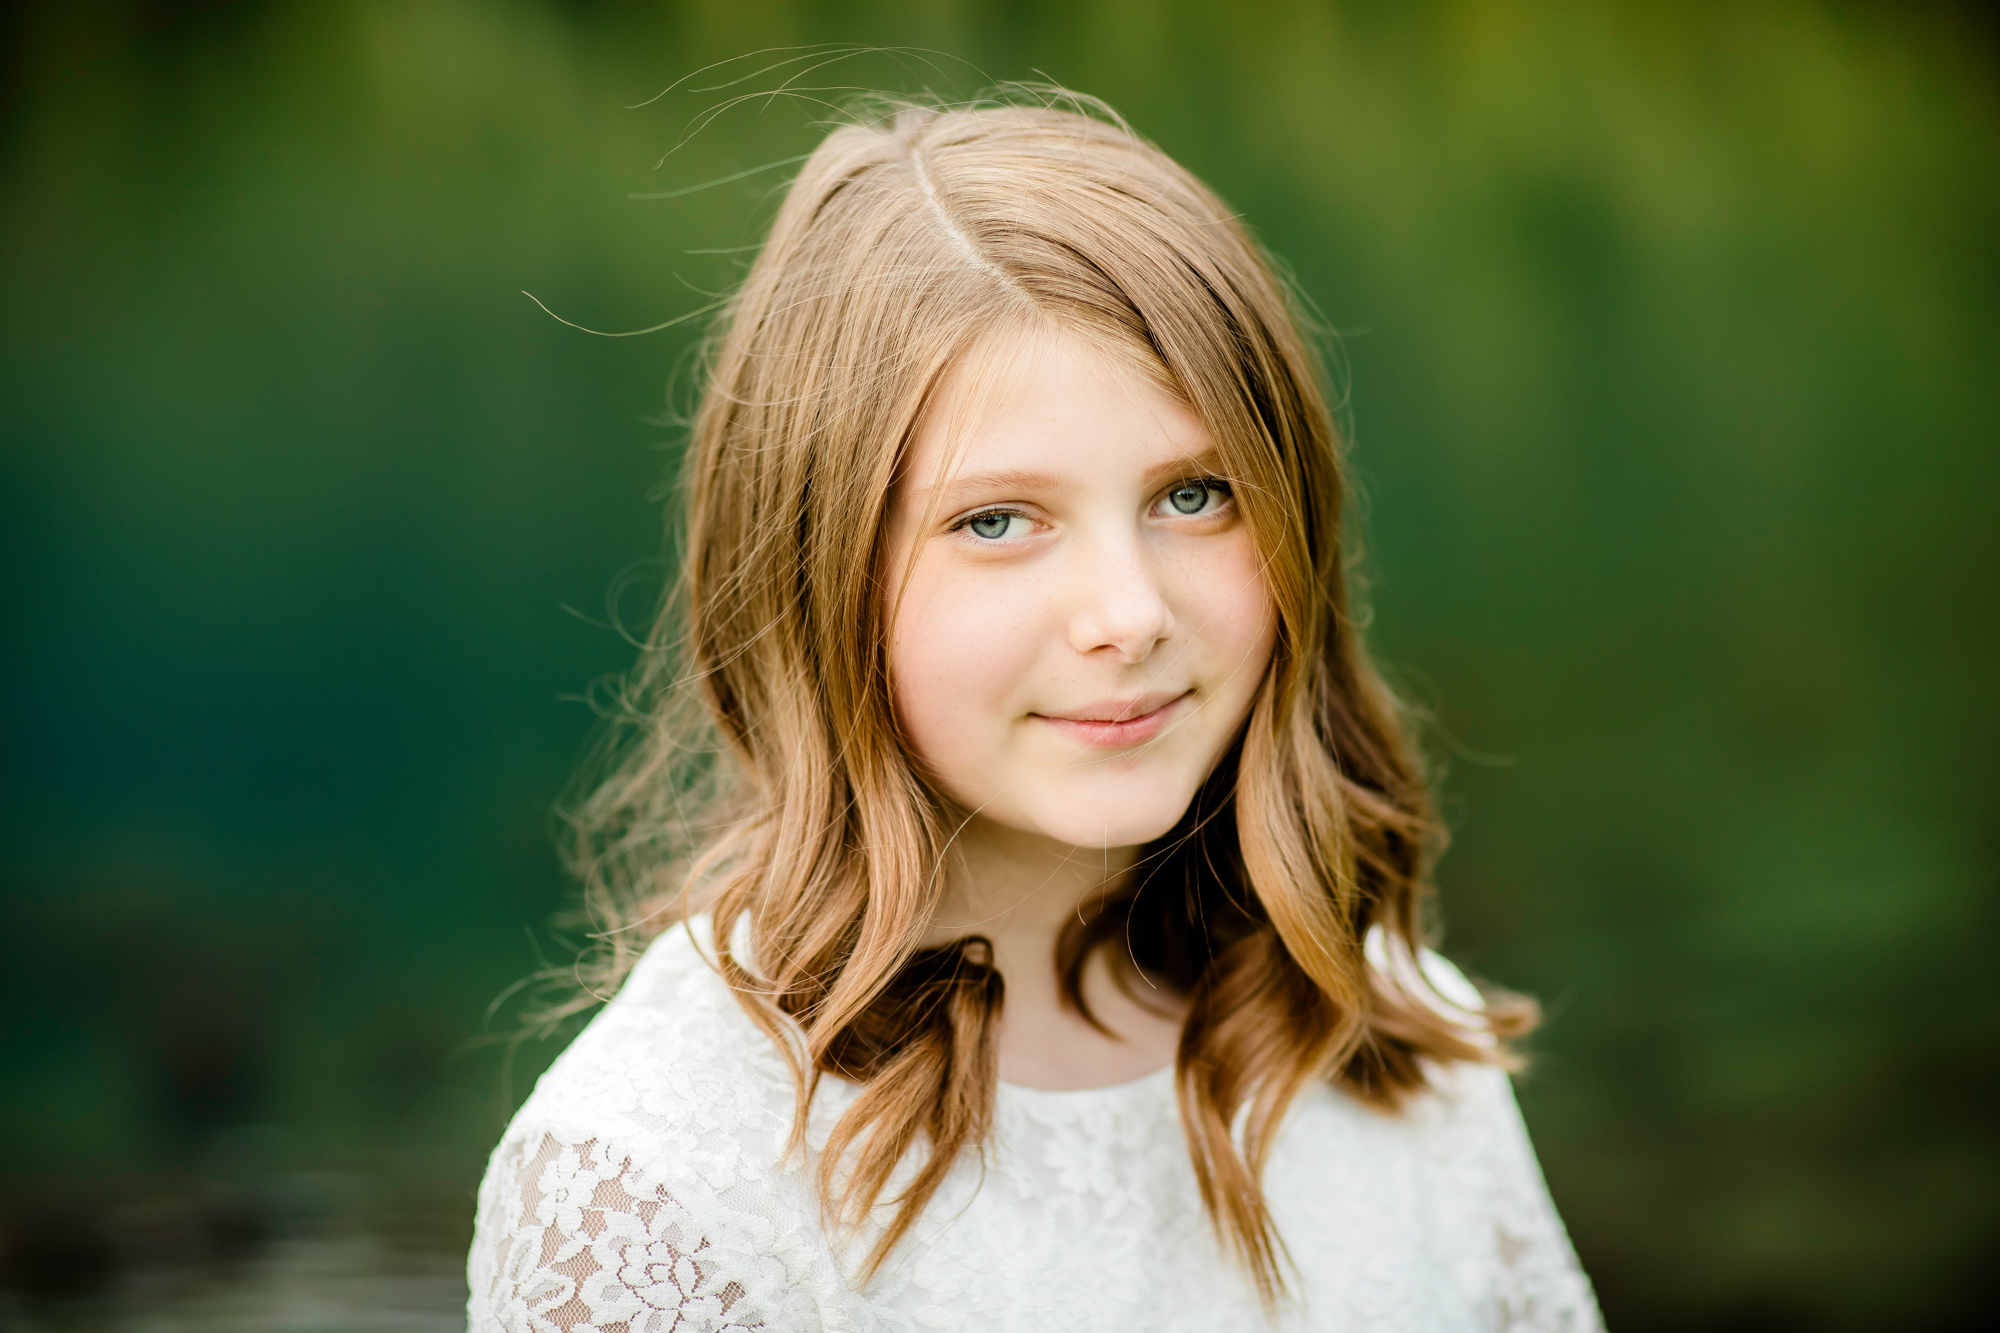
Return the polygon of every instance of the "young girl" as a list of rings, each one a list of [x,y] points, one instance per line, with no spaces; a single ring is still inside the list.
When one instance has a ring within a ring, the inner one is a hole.
[[[1420,942],[1428,856],[1441,839],[1400,713],[1367,662],[1343,595],[1337,443],[1311,359],[1268,262],[1220,199],[1110,117],[1032,106],[895,110],[832,132],[802,170],[716,341],[688,462],[684,582],[641,663],[637,741],[580,812],[589,885],[616,915],[606,936],[617,994],[545,1075],[491,1158],[470,1263],[472,1329],[614,1333],[712,1330],[1592,1329],[1599,1315],[1545,1190],[1510,1092],[1504,1043],[1533,1021],[1526,1002],[1482,995]]]

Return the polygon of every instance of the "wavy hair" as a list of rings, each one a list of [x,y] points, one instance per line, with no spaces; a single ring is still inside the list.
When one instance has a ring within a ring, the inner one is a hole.
[[[1189,999],[1174,1077],[1194,1173],[1213,1224],[1268,1300],[1283,1289],[1282,1250],[1259,1181],[1289,1103],[1316,1079],[1389,1111],[1426,1085],[1425,1061],[1510,1062],[1502,1041],[1533,1024],[1531,1004],[1501,996],[1476,1013],[1442,1007],[1416,966],[1431,859],[1444,839],[1401,710],[1367,659],[1345,599],[1339,442],[1300,322],[1269,259],[1221,199],[1099,104],[1065,96],[1064,105],[990,103],[958,108],[883,103],[830,132],[790,186],[759,256],[711,334],[682,488],[680,575],[626,689],[607,776],[570,808],[574,859],[599,929],[597,992],[616,985],[648,939],[695,911],[712,915],[714,961],[744,1008],[792,1063],[797,1095],[792,1150],[802,1151],[809,1100],[825,1074],[859,1088],[813,1168],[828,1221],[850,1234],[879,1217],[859,1277],[877,1272],[961,1155],[979,1150],[990,1132],[1003,985],[983,939],[925,949],[952,823],[898,729],[887,682],[884,513],[892,479],[937,385],[974,342],[1002,325],[1039,321],[1144,360],[1207,424],[1261,554],[1279,625],[1275,651],[1240,736],[1176,828],[1146,851],[1132,880],[1063,936],[1055,963],[1080,1014],[1083,961],[1116,940],[1115,965],[1164,976]],[[1363,940],[1377,929],[1390,963],[1371,967]]]

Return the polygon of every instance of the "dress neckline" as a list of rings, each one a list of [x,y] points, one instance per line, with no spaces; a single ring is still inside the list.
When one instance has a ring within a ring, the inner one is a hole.
[[[1157,1089],[1171,1089],[1175,1065],[1171,1062],[1137,1078],[1118,1083],[1078,1089],[1043,1089],[1001,1081],[997,1085],[1001,1096],[1050,1107],[1066,1105],[1081,1106],[1093,1100],[1126,1100],[1150,1094]]]

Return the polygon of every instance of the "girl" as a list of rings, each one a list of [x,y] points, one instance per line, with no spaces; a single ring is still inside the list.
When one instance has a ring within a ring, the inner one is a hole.
[[[1512,1103],[1505,1044],[1533,1021],[1525,1001],[1482,995],[1419,943],[1428,857],[1441,838],[1400,714],[1364,656],[1343,595],[1337,443],[1313,365],[1269,263],[1220,199],[1106,114],[993,104],[963,111],[907,107],[832,132],[802,170],[716,340],[688,461],[684,581],[641,663],[636,742],[579,813],[587,886],[614,916],[606,938],[616,996],[544,1076],[491,1158],[470,1263],[473,1330],[647,1333],[699,1329],[1585,1329],[1599,1320]]]

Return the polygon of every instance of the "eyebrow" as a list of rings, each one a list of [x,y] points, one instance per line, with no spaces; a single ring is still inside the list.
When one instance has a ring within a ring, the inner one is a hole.
[[[1021,470],[996,470],[984,472],[961,474],[948,478],[942,485],[912,491],[913,498],[924,499],[940,491],[947,497],[961,493],[990,490],[1039,491],[1054,489],[1061,484],[1052,474]]]
[[[965,493],[991,490],[1029,492],[1051,490],[1060,486],[1060,479],[1049,473],[1021,470],[994,470],[953,476],[940,486],[911,491],[912,499],[924,501],[940,490],[945,498]],[[1166,481],[1199,473],[1213,473],[1219,463],[1218,450],[1212,446],[1195,455],[1175,458],[1148,469],[1144,482],[1149,489]]]
[[[1149,469],[1145,477],[1149,488],[1171,480],[1187,478],[1197,474],[1216,474],[1220,469],[1219,449],[1212,444],[1197,454],[1181,456]]]

